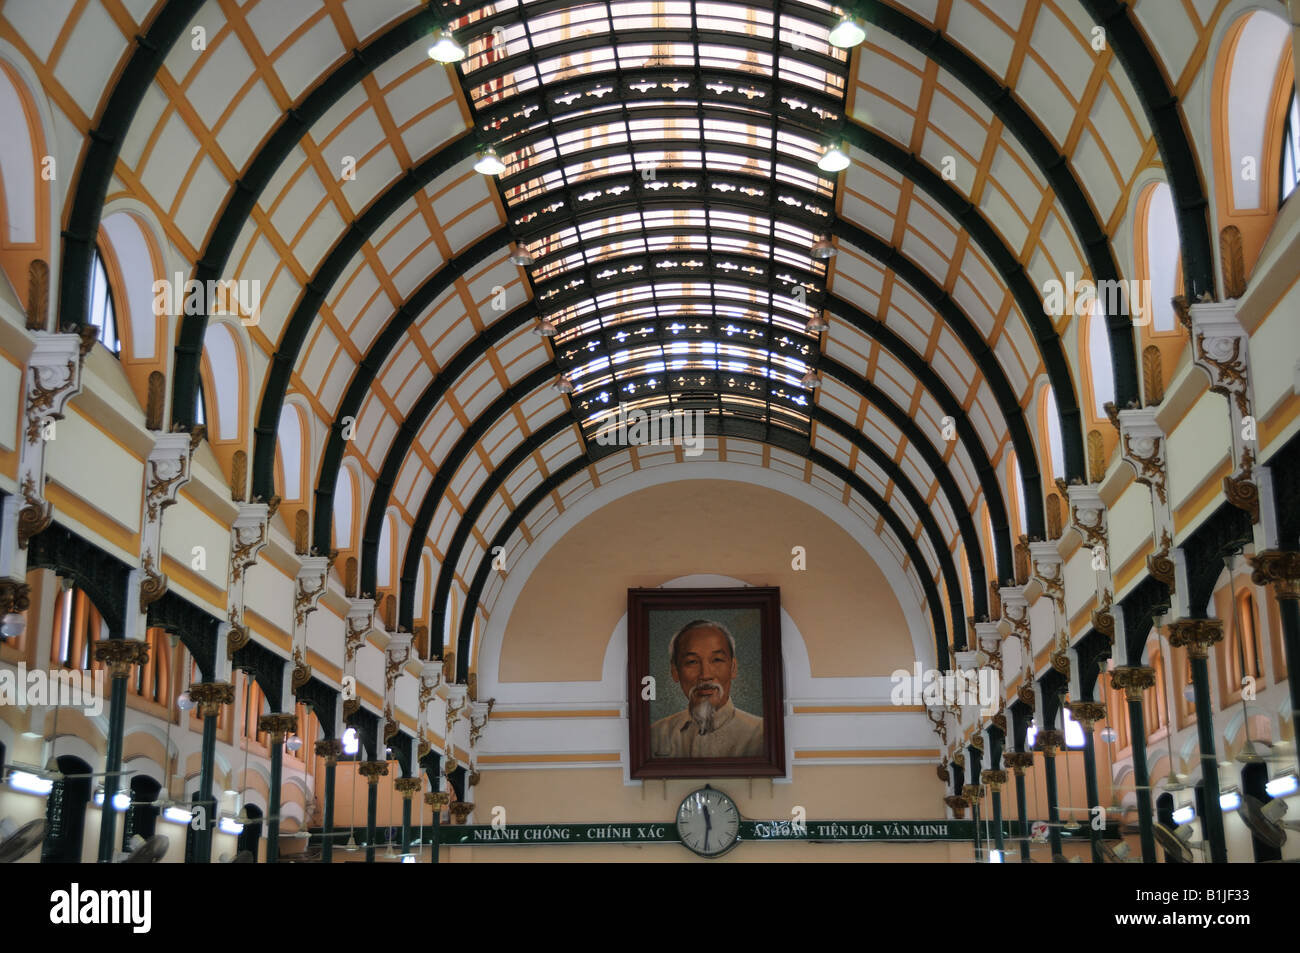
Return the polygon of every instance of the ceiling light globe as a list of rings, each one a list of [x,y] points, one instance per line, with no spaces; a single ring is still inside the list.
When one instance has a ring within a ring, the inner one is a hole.
[[[488,176],[496,176],[506,172],[506,166],[494,148],[489,146],[480,152],[478,161],[474,165],[475,171]]]
[[[817,162],[818,169],[826,173],[835,174],[848,168],[851,164],[851,160],[840,144],[835,144],[828,147]]]
[[[438,32],[434,43],[428,50],[429,57],[439,63],[450,64],[460,62],[466,58],[466,50],[455,40],[451,31],[445,29]]]
[[[25,630],[26,624],[25,614],[10,612],[0,620],[0,636],[6,639],[20,637]]]
[[[834,26],[829,33],[828,39],[832,46],[842,49],[848,49],[859,45],[865,41],[867,34],[865,24],[856,16],[844,15]]]

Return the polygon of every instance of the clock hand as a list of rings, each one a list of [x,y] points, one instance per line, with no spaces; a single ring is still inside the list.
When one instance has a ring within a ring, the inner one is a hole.
[[[701,804],[704,816],[706,828],[703,849],[708,850],[708,839],[711,828],[711,818],[706,804]]]

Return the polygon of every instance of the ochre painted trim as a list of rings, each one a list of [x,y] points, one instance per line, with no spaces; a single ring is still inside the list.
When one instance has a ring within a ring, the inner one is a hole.
[[[45,487],[45,497],[56,509],[67,513],[86,528],[91,530],[126,552],[138,554],[140,547],[140,536],[132,532],[94,506],[83,501],[80,497],[66,489],[59,483],[51,481]]]

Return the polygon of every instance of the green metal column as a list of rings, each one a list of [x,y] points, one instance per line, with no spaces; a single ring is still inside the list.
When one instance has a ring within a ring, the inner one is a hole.
[[[1300,551],[1267,550],[1249,558],[1253,568],[1252,583],[1261,586],[1271,584],[1280,610],[1284,651],[1288,672],[1293,673],[1289,679],[1290,707],[1293,726],[1292,738],[1300,738],[1300,732],[1295,731],[1300,725],[1300,665]],[[1300,744],[1297,748],[1297,767],[1300,768]]]
[[[411,831],[412,797],[421,790],[423,781],[417,776],[415,777],[403,777],[395,780],[394,786],[402,798],[402,815],[401,852],[404,856],[410,852],[411,844]]]
[[[1044,729],[1039,732],[1035,746],[1044,753],[1045,788],[1048,802],[1049,836],[1050,848],[1053,858],[1062,853],[1061,828],[1055,762],[1055,757],[1058,747],[1063,747],[1064,741],[1060,731],[1056,729]]]
[[[1014,771],[1019,830],[1020,863],[1030,863],[1030,825],[1027,809],[1027,798],[1024,771],[1033,767],[1033,756],[1031,752],[1019,752],[1013,751],[1004,753],[1004,763]]]
[[[379,778],[388,774],[388,767],[386,762],[374,761],[361,763],[358,768],[361,774],[366,778],[368,787],[367,804],[366,863],[374,863],[377,813],[377,786]]]
[[[202,825],[196,832],[196,841],[192,863],[210,863],[214,832],[219,822],[217,815],[217,803],[213,795],[213,788],[215,769],[215,748],[219,715],[223,704],[234,704],[234,689],[232,684],[227,682],[207,682],[190,685],[189,694],[203,720],[198,804],[202,811]]]
[[[324,739],[316,743],[314,752],[325,760],[323,821],[321,862],[327,864],[332,863],[334,840],[334,820],[337,758],[342,754],[342,742],[337,739]]]
[[[1106,712],[1104,703],[1089,701],[1074,701],[1067,704],[1073,718],[1083,729],[1084,741],[1083,754],[1087,803],[1089,814],[1088,822],[1092,862],[1102,863],[1101,843],[1103,830],[1094,823],[1098,815],[1094,815],[1094,810],[1100,806],[1100,797],[1095,754],[1094,731],[1096,723],[1105,718]]]
[[[283,765],[283,749],[286,736],[297,732],[297,715],[289,713],[274,713],[260,716],[257,729],[268,733],[271,776],[269,788],[269,803],[267,823],[267,864],[278,862],[278,846],[280,822],[282,769]]]
[[[1171,623],[1169,629],[1170,646],[1187,650],[1191,662],[1203,783],[1205,798],[1203,822],[1205,838],[1210,850],[1211,863],[1227,863],[1226,843],[1219,790],[1218,768],[1207,658],[1209,647],[1223,639],[1223,620],[1212,618],[1182,618]]]
[[[113,799],[120,786],[120,781],[127,689],[126,680],[133,665],[146,665],[149,655],[149,644],[139,640],[110,639],[93,642],[94,659],[110,666],[111,687],[103,803],[101,807],[101,823],[97,860],[102,863],[111,863],[114,856],[116,812],[113,807]]]
[[[449,801],[449,795],[444,792],[430,792],[425,794],[425,803],[432,808],[432,820],[431,827],[432,833],[431,862],[436,865],[439,861],[441,812]]]
[[[1150,784],[1145,742],[1145,724],[1142,701],[1143,692],[1155,685],[1155,671],[1148,666],[1118,666],[1111,671],[1112,687],[1125,692],[1128,707],[1129,737],[1131,745],[1134,781],[1139,822],[1139,838],[1143,863],[1157,863],[1153,829],[1153,815]]]

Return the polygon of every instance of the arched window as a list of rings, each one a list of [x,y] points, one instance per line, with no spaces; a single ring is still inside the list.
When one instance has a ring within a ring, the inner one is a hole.
[[[245,739],[265,745],[266,741],[265,733],[256,730],[260,715],[264,713],[265,697],[260,685],[245,672],[244,679],[245,688],[243,734]]]
[[[1106,419],[1105,404],[1114,401],[1114,379],[1108,328],[1105,313],[1100,302],[1094,302],[1092,312],[1088,317],[1085,327],[1084,342],[1087,356],[1088,384],[1092,397],[1094,418],[1098,420]]]
[[[1262,679],[1263,675],[1257,616],[1252,592],[1248,589],[1238,594],[1234,617],[1235,624],[1229,633],[1225,647],[1227,665],[1230,678],[1229,690],[1235,694],[1240,692],[1244,678]]]
[[[1284,202],[1300,183],[1300,108],[1297,104],[1296,90],[1293,85],[1285,115],[1282,147],[1279,203]]]
[[[333,516],[334,544],[337,549],[344,550],[351,548],[355,515],[355,481],[350,469],[342,465],[339,470],[334,496],[334,512]]]
[[[1161,645],[1158,638],[1151,650],[1151,658],[1150,665],[1155,674],[1155,682],[1152,688],[1144,690],[1143,706],[1147,735],[1149,736],[1168,724],[1167,691],[1165,681],[1165,663]]]
[[[1044,385],[1042,392],[1043,396],[1040,405],[1040,435],[1047,445],[1052,477],[1065,478],[1062,436],[1059,413],[1054,394],[1050,385]]]
[[[61,590],[57,599],[54,615],[54,630],[51,642],[51,661],[54,665],[72,669],[91,669],[90,642],[108,637],[107,625],[87,594],[74,586]]]
[[[207,425],[207,419],[205,389],[201,383],[196,393],[195,416],[195,425]]]
[[[383,519],[377,554],[377,587],[384,588],[391,586],[391,570],[393,558],[393,518],[390,513]]]
[[[98,340],[115,355],[120,354],[121,343],[119,337],[113,295],[108,276],[100,251],[96,249],[92,260],[90,277],[88,314],[90,323],[99,329]]]
[[[154,627],[147,630],[146,639],[150,647],[148,661],[143,666],[135,666],[132,670],[132,688],[137,697],[166,706],[171,692],[171,667],[170,663],[171,645],[169,634],[162,628]]]
[[[1026,501],[1017,457],[1014,451],[1009,451],[1007,461],[1007,483],[1009,492],[1014,501],[1013,511],[1018,517],[1018,522],[1015,523],[1013,537],[1026,533],[1027,521]]]
[[[1151,186],[1145,191],[1139,204],[1137,253],[1139,278],[1144,281],[1143,291],[1139,296],[1139,309],[1154,333],[1174,332],[1176,323],[1171,299],[1181,293],[1181,270],[1179,237],[1171,190],[1166,183],[1161,182]]]
[[[281,496],[287,502],[302,500],[303,452],[304,440],[302,426],[302,418],[297,408],[289,403],[282,408],[278,429],[278,451],[280,460]]]

